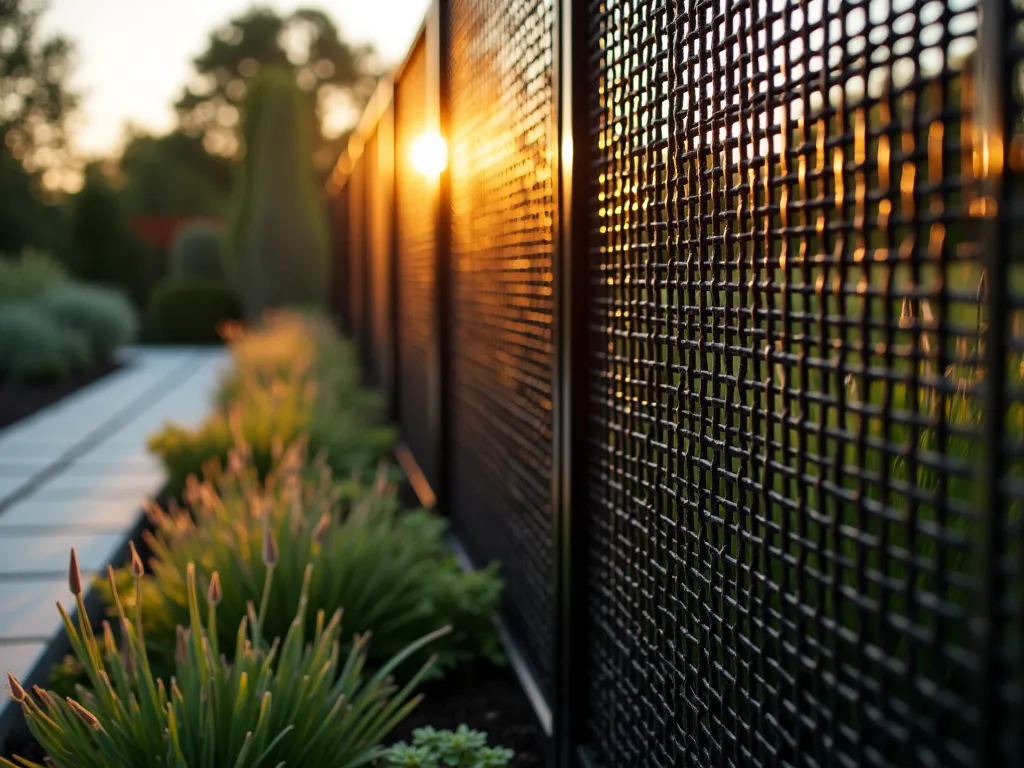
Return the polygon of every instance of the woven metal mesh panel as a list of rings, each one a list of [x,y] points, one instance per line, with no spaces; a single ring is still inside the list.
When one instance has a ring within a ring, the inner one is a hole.
[[[1001,716],[994,738],[999,740],[998,765],[1024,766],[1024,598],[1024,432],[1024,266],[1024,167],[1024,7],[1022,0],[1004,0],[1009,17],[1005,32],[1008,42],[1003,74],[1007,78],[1010,92],[1009,119],[1011,130],[1006,199],[1002,213],[1009,238],[1007,277],[1000,286],[991,285],[989,290],[1005,290],[1007,346],[1007,429],[1002,441],[1006,447],[993,505],[997,563],[996,578],[991,587],[997,592],[992,603],[997,611],[996,651],[999,660],[994,677],[1000,688],[995,710]]]
[[[551,278],[553,185],[549,151],[553,133],[552,98],[553,11],[545,0],[454,0],[451,9],[451,144],[453,311],[452,366],[453,466],[452,512],[457,533],[477,561],[500,560],[507,585],[504,617],[546,691],[549,683],[552,642],[552,414],[551,403],[552,311]]]
[[[401,436],[433,488],[438,488],[435,426],[431,419],[433,378],[431,373],[437,336],[435,286],[435,242],[436,220],[434,201],[437,193],[436,185],[415,169],[408,158],[413,141],[427,128],[427,69],[425,45],[422,41],[411,54],[396,86],[396,143],[398,156],[396,166],[398,233],[398,285],[400,393],[399,411]]]
[[[980,600],[978,465],[983,452],[984,334],[988,294],[972,217],[982,214],[970,141],[975,93],[969,75],[978,17],[970,2],[682,2],[593,0],[589,58],[593,81],[591,152],[597,162],[591,225],[592,307],[590,542],[587,750],[602,765],[973,765],[980,724],[975,678],[983,663],[969,627]],[[1019,495],[1001,513],[1020,555]],[[1018,490],[1022,468],[1015,464],[1006,486]]]

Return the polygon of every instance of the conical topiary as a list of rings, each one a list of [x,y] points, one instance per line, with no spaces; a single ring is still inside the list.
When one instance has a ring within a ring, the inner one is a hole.
[[[242,140],[245,151],[236,185],[228,241],[229,265],[248,319],[257,319],[266,309],[286,305],[324,305],[327,297],[329,262],[328,230],[324,208],[314,179],[311,148],[312,100],[297,87],[292,74],[284,70],[266,69],[249,81],[242,124]]]

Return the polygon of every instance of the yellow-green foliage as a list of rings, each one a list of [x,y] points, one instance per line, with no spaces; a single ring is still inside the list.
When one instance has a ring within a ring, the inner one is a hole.
[[[11,695],[21,706],[31,732],[45,750],[54,768],[251,768],[268,765],[298,768],[351,768],[367,765],[385,753],[380,742],[419,702],[411,693],[428,668],[424,667],[400,690],[389,677],[408,657],[445,632],[425,636],[406,647],[371,676],[364,675],[368,637],[356,639],[345,657],[337,651],[342,632],[340,610],[329,619],[323,611],[310,618],[305,597],[315,574],[312,565],[305,568],[294,621],[285,634],[272,638],[263,632],[264,612],[248,611],[227,643],[233,646],[232,662],[225,661],[217,625],[223,586],[218,573],[211,574],[201,614],[195,567],[187,565],[185,576],[187,617],[176,633],[174,677],[168,682],[152,673],[140,597],[145,579],[141,562],[133,549],[134,612],[127,607],[111,585],[120,640],[106,621],[101,636],[95,634],[84,604],[81,578],[73,549],[69,582],[77,604],[77,626],[60,607],[66,632],[89,681],[89,689],[68,700],[39,688],[27,692],[13,675],[7,675]],[[44,768],[40,764],[18,757],[17,764],[0,757],[0,765],[10,768]],[[272,563],[262,588],[265,596],[274,587]],[[308,622],[314,629],[308,636],[304,630]]]
[[[231,341],[232,367],[222,384],[215,411],[195,430],[171,424],[150,439],[150,448],[167,467],[171,490],[180,491],[189,475],[198,475],[211,458],[224,463],[233,444],[244,444],[262,478],[269,471],[275,449],[306,439],[313,455],[323,453],[329,466],[340,476],[355,470],[372,471],[380,458],[387,455],[393,441],[393,429],[381,425],[383,412],[379,395],[359,387],[359,369],[351,346],[340,340],[325,321],[292,313],[277,313],[269,317],[261,329],[236,335]]]
[[[248,83],[240,136],[245,150],[235,187],[228,237],[228,261],[248,319],[258,319],[267,309],[296,304],[323,306],[326,300],[329,271],[328,230],[324,206],[314,178],[311,148],[313,101],[299,89],[291,72],[268,67]]]
[[[213,469],[203,482],[192,480],[185,492],[185,510],[150,509],[155,532],[147,537],[153,556],[150,564],[154,574],[142,592],[150,650],[169,662],[173,649],[175,625],[188,621],[187,565],[194,562],[202,579],[220,572],[224,588],[217,621],[222,643],[229,643],[250,602],[259,606],[267,571],[263,556],[269,543],[276,554],[275,581],[262,612],[261,628],[268,638],[286,635],[302,593],[303,575],[308,565],[314,566],[306,597],[310,612],[344,610],[346,627],[354,633],[373,632],[372,664],[382,662],[420,636],[447,625],[453,632],[430,648],[439,657],[438,672],[481,656],[500,662],[501,653],[493,622],[502,589],[495,567],[472,573],[463,572],[444,543],[445,520],[426,511],[402,512],[385,473],[379,473],[372,489],[353,482],[337,484],[325,464],[307,465],[301,444],[276,455],[275,467],[262,484],[244,452],[233,452],[226,469]],[[119,580],[129,585],[132,574],[124,568]],[[100,584],[109,605],[114,605],[109,588]]]

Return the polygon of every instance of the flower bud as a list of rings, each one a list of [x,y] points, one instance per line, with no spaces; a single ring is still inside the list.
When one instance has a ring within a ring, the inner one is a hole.
[[[273,567],[278,561],[278,548],[275,535],[269,524],[266,524],[264,530],[263,553],[264,563],[269,567]]]
[[[69,572],[68,570],[69,587],[72,594],[79,597],[83,593],[82,584],[82,578],[78,563],[76,551],[73,547],[70,554]]]
[[[68,696],[67,701],[72,711],[88,726],[96,730],[101,730],[101,726],[97,717],[76,701]]]
[[[8,672],[7,677],[11,698],[18,703],[24,702],[27,697],[25,690],[15,676],[10,672]]]
[[[208,590],[207,598],[210,605],[215,606],[221,602],[223,595],[218,571],[212,574]]]

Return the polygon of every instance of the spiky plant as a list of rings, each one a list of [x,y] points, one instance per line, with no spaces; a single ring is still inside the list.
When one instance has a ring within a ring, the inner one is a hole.
[[[218,616],[220,643],[227,644],[250,603],[263,604],[261,628],[267,638],[285,635],[301,599],[307,599],[311,611],[344,609],[348,627],[357,632],[373,631],[375,640],[369,663],[383,663],[412,640],[447,623],[454,630],[431,649],[439,658],[435,674],[482,656],[499,663],[503,656],[492,622],[503,588],[495,566],[475,573],[463,573],[444,543],[445,520],[426,511],[402,512],[383,465],[371,489],[357,482],[337,483],[323,460],[307,463],[301,442],[282,451],[264,483],[243,451],[234,451],[226,469],[212,465],[204,481],[191,480],[185,492],[186,510],[150,508],[155,533],[148,536],[153,575],[140,595],[148,621],[150,650],[168,663],[174,648],[174,626],[187,620],[189,610],[188,569],[192,562],[202,581],[219,572],[224,590]],[[131,575],[126,568],[117,577],[122,586],[131,582]],[[304,573],[308,564],[314,565],[312,581],[306,586]],[[110,586],[100,585],[110,604],[115,605]],[[266,553],[274,553],[274,567],[266,566]],[[306,632],[313,632],[313,622],[307,619]],[[265,587],[273,571],[273,589]]]
[[[368,679],[364,676],[367,636],[359,636],[344,659],[339,653],[340,611],[329,620],[319,611],[307,644],[307,595],[314,567],[307,566],[297,612],[288,633],[268,644],[264,632],[265,600],[258,611],[250,604],[235,633],[232,664],[222,657],[217,624],[223,586],[218,573],[211,576],[206,597],[206,619],[202,618],[194,567],[187,568],[188,629],[177,629],[175,674],[168,683],[153,674],[145,637],[141,596],[145,577],[142,562],[132,549],[132,570],[136,593],[134,618],[121,600],[109,570],[121,640],[106,621],[100,639],[95,634],[84,606],[81,575],[72,549],[69,582],[78,610],[77,626],[60,606],[65,629],[91,685],[89,693],[82,689],[78,698],[63,699],[36,686],[30,694],[12,674],[8,679],[10,694],[21,706],[30,729],[57,768],[251,768],[286,765],[292,768],[351,768],[368,764],[385,754],[380,744],[387,734],[420,701],[411,692],[427,670],[429,662],[400,691],[391,681],[391,674],[405,659],[445,632],[441,630],[424,637],[404,649]],[[8,768],[45,768],[40,764],[18,757],[0,760]]]

